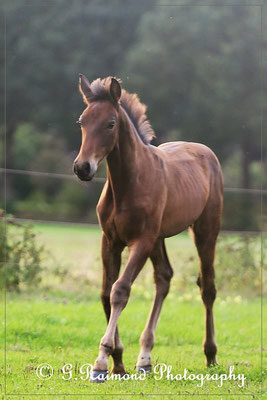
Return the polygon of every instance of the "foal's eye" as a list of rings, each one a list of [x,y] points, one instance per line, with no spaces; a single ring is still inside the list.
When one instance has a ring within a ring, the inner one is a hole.
[[[111,121],[107,124],[107,128],[109,129],[113,129],[115,125],[115,121]]]

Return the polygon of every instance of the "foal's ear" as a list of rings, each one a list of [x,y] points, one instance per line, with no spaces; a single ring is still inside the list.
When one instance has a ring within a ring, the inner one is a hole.
[[[79,89],[82,95],[85,102],[88,103],[88,101],[92,92],[91,93],[90,84],[88,80],[83,74],[79,74]]]
[[[120,83],[117,79],[112,77],[111,79],[110,88],[110,94],[113,100],[117,103],[119,100],[121,96],[121,87]]]

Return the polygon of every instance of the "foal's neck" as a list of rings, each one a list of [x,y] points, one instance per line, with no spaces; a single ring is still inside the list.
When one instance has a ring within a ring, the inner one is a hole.
[[[118,203],[127,194],[131,193],[134,189],[135,183],[139,180],[141,175],[144,171],[143,164],[147,158],[148,148],[143,142],[139,136],[133,124],[124,109],[120,105],[119,114],[119,138],[114,148],[107,158],[107,171],[108,179],[112,189],[114,198]]]

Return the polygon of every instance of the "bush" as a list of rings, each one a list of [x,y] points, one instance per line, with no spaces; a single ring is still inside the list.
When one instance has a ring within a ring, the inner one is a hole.
[[[32,226],[28,224],[18,224],[10,217],[5,217],[3,210],[0,210],[0,283],[1,287],[5,286],[7,290],[19,290],[22,284],[29,287],[36,286],[41,280],[41,273],[42,269],[40,264],[45,253],[44,247],[37,244],[35,235],[32,230]]]
[[[42,146],[43,140],[43,134],[37,130],[35,126],[29,123],[21,123],[17,128],[14,133],[13,146],[14,164],[15,168],[22,169],[29,169],[31,164],[34,160],[39,150]]]
[[[50,197],[40,190],[32,192],[27,199],[13,202],[11,211],[18,217],[21,218],[47,220],[70,222],[82,222],[97,223],[97,218],[95,208],[102,189],[102,184],[95,184],[94,188],[82,186],[79,182],[70,182],[63,182],[62,187],[56,195]]]
[[[219,239],[216,254],[216,280],[218,284],[218,289],[229,293],[232,290],[242,292],[247,296],[250,293],[256,295],[260,295],[261,291],[261,261],[261,246],[264,246],[265,239],[263,237],[261,242],[261,237],[257,235],[242,234],[244,235],[221,235]]]

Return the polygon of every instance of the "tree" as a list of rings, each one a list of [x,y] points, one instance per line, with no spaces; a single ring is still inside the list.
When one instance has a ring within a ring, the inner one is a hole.
[[[7,42],[7,165],[11,168],[14,164],[13,145],[13,134],[19,123],[29,122],[42,131],[53,130],[67,142],[69,149],[79,148],[80,137],[74,124],[83,107],[81,98],[78,92],[78,72],[84,72],[91,80],[101,76],[118,75],[121,67],[126,50],[135,37],[135,28],[140,17],[153,1],[148,1],[143,5],[141,1],[137,7],[138,2],[113,0],[108,3],[103,0],[71,0],[67,2],[57,0],[48,3],[38,0],[29,5],[28,0],[23,0],[10,2],[6,0],[5,5],[7,32],[6,38]],[[1,105],[4,109],[4,97],[1,97]],[[2,65],[1,76],[3,76],[4,62]]]
[[[128,88],[139,93],[143,101],[149,105],[148,112],[160,140],[172,139],[193,140],[207,144],[224,160],[240,147],[243,155],[243,171],[240,184],[244,187],[251,187],[249,167],[252,160],[259,159],[260,151],[260,7],[193,7],[155,7],[152,12],[145,14],[140,22],[137,42],[128,55],[126,73],[131,79],[125,78]]]

